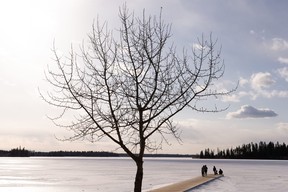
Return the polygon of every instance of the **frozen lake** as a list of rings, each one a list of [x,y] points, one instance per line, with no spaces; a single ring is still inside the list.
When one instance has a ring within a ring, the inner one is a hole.
[[[63,157],[59,158],[54,157],[24,158],[14,158],[0,157],[0,191],[3,192],[93,192],[97,191],[104,192],[112,192],[119,191],[128,192],[133,191],[133,186],[135,171],[134,162],[127,158],[83,158],[79,157],[67,158]],[[212,173],[212,166],[223,169],[225,177],[193,190],[193,192],[203,192],[207,191],[220,192],[248,192],[252,191],[263,192],[288,192],[288,161],[246,160],[211,160],[174,158],[146,158],[144,165],[144,177],[143,190],[148,191],[149,189],[156,188],[172,183],[195,177],[200,175],[200,168],[205,164],[209,167],[208,172]]]

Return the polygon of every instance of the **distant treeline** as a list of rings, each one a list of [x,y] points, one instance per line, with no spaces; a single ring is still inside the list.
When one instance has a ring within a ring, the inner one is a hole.
[[[24,148],[19,147],[19,148],[12,149],[8,151],[2,150],[0,150],[0,157],[31,157],[35,156],[54,157],[65,157],[63,156],[70,157],[78,156],[89,157],[119,157],[119,154],[110,152],[106,152],[102,151],[100,152],[96,151],[59,151],[41,152],[31,151],[27,150]]]
[[[217,152],[208,148],[203,151],[201,151],[199,157],[202,158],[209,158],[230,159],[283,159],[287,160],[288,158],[288,147],[285,143],[281,144],[278,142],[274,144],[275,143],[271,142],[267,143],[262,141],[257,144],[252,142],[248,144],[244,144],[235,148],[225,149],[227,150],[221,150],[217,149]]]
[[[110,152],[100,151],[101,152],[95,151],[59,151],[41,152],[36,152],[32,151],[31,153],[30,151],[30,156],[36,156],[53,157],[119,157],[119,154]]]
[[[197,155],[185,154],[144,154],[144,157],[154,157],[163,158],[161,157],[166,158],[189,158],[194,157]],[[123,153],[120,153],[122,154],[118,154],[122,157],[128,157],[128,155]]]
[[[27,150],[24,148],[20,147],[18,148],[12,149],[8,151],[2,150],[0,150],[0,157],[127,157],[127,154],[109,152],[101,151],[57,151],[43,152],[39,152]],[[194,155],[187,155],[189,154],[184,155],[180,154],[145,154],[145,157],[190,157]]]
[[[24,148],[19,147],[19,148],[12,149],[8,151],[2,150],[0,150],[0,157],[28,157],[30,154],[30,152]]]

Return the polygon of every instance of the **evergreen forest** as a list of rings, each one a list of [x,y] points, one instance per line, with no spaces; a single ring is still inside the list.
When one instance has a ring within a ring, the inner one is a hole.
[[[279,142],[274,143],[271,141],[268,143],[262,141],[258,143],[253,143],[253,142],[246,144],[241,145],[243,146],[238,146],[235,148],[233,148],[222,150],[217,149],[217,151],[212,150],[208,148],[203,151],[201,151],[199,157],[202,158],[209,158],[230,159],[280,159],[287,160],[288,158],[288,146],[284,143],[280,144]]]

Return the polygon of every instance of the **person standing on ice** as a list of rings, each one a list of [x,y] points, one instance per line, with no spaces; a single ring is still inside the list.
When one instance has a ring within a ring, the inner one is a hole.
[[[201,172],[203,178],[205,175],[205,169],[204,164],[201,169]]]
[[[217,175],[218,174],[217,171],[216,167],[214,165],[213,168],[214,175]]]
[[[207,176],[208,169],[207,165],[204,165],[204,175]]]

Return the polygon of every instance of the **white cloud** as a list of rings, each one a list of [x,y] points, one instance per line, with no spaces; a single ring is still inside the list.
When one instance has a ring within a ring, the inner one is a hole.
[[[281,77],[284,78],[288,83],[288,67],[283,67],[285,68],[281,68],[277,70]]]
[[[284,64],[288,64],[288,58],[283,57],[279,57],[278,60],[279,62]]]
[[[200,50],[204,48],[203,46],[197,43],[193,43],[192,45],[193,49]]]
[[[274,112],[274,111],[270,109],[258,108],[258,109],[248,105],[242,105],[240,109],[234,112],[232,112],[228,113],[226,117],[229,119],[234,118],[261,118],[274,117],[278,115]]]
[[[270,94],[273,96],[271,97],[277,97],[284,98],[288,97],[288,91],[274,90],[273,91],[272,90]]]
[[[273,38],[272,41],[271,49],[277,51],[281,50],[285,50],[288,49],[288,42],[286,40],[279,38]]]
[[[251,35],[255,35],[253,34],[257,33],[253,30],[251,30],[249,31]]]
[[[240,102],[240,98],[239,94],[234,94],[230,95],[227,95],[223,96],[222,101],[225,102]]]
[[[258,91],[253,90],[255,91],[250,91],[248,94],[251,96],[252,100],[256,100],[258,97],[271,98],[276,98],[274,97],[281,98],[287,98],[288,96],[288,91],[278,90],[256,90]]]
[[[249,80],[248,80],[244,78],[240,77],[239,84],[241,87],[242,87],[249,83]]]
[[[260,90],[264,88],[268,88],[276,82],[272,79],[272,75],[271,74],[267,72],[265,73],[260,72],[255,74],[254,73],[251,77],[250,82],[251,82],[251,86],[253,89]]]
[[[250,94],[249,93],[242,91],[238,92],[234,94],[228,95],[223,96],[223,97],[222,101],[225,102],[240,102],[240,100],[241,98],[246,96]]]
[[[240,102],[240,99],[247,96],[254,100],[260,97],[267,98],[271,98],[275,97],[280,98],[288,98],[288,90],[283,90],[271,89],[273,84],[277,83],[276,82],[273,78],[271,74],[267,72],[266,73],[260,72],[251,75],[250,79],[246,79],[241,77],[239,81],[239,89],[242,89],[242,91],[238,91],[238,90],[233,94],[228,96],[224,96],[223,99],[224,102],[228,101],[229,102]],[[277,70],[278,74],[288,82],[288,67],[283,68]],[[249,86],[253,89],[248,90]]]
[[[225,93],[235,89],[237,87],[237,83],[236,83],[232,81],[224,80],[226,81],[219,82],[216,84],[215,85],[215,89],[220,92]],[[221,101],[226,102],[238,102],[240,101],[240,97],[242,97],[242,95],[237,92],[237,89],[236,91],[231,93],[228,95],[222,95],[221,97]]]
[[[277,129],[281,131],[281,132],[288,133],[288,123],[278,123],[277,125]]]
[[[269,98],[276,97],[283,98],[288,97],[288,91],[277,90],[265,91],[267,90],[263,90],[259,92],[258,93],[258,94],[263,96],[264,97]]]

